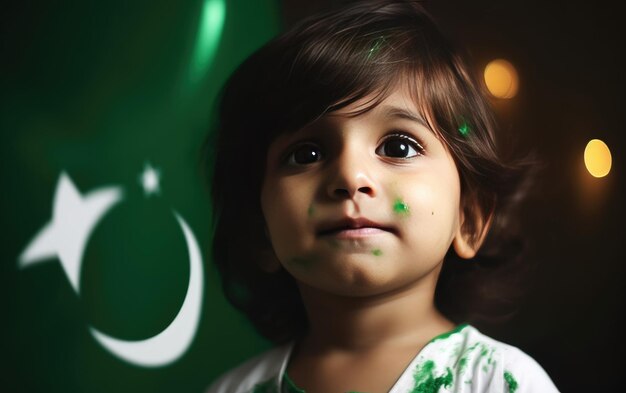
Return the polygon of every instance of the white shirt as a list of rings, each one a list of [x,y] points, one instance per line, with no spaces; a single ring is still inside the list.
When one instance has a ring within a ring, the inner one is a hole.
[[[498,341],[484,335],[471,325],[461,324],[451,331],[434,338],[421,350],[409,364],[388,393],[422,392],[427,393],[451,392],[464,393],[476,392],[503,393],[524,393],[529,392],[546,393],[559,392],[543,368],[531,357],[516,347]],[[291,342],[263,353],[225,374],[212,384],[207,393],[278,393],[299,391],[289,387],[285,380],[285,372],[295,343]]]

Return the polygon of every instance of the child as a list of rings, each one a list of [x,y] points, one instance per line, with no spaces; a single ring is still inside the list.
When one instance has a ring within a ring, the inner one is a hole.
[[[216,149],[212,189],[216,218],[213,252],[228,300],[247,315],[260,333],[277,344],[276,348],[256,357],[218,379],[208,391],[212,393],[251,392],[528,392],[553,392],[558,391],[540,365],[521,350],[487,337],[467,322],[482,302],[493,298],[470,265],[506,265],[511,260],[477,254],[488,232],[504,231],[504,209],[515,194],[524,167],[504,162],[497,148],[489,104],[460,56],[442,35],[421,6],[412,1],[390,1],[359,1],[340,10],[309,18],[257,51],[233,74],[221,98],[217,139],[209,144]],[[451,283],[467,273],[478,287],[459,294]],[[442,270],[450,269],[444,286]]]

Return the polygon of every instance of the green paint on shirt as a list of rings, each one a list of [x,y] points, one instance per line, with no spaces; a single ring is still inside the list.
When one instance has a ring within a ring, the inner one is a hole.
[[[409,206],[403,201],[399,198],[394,201],[393,208],[393,210],[396,214],[408,216],[409,214]]]
[[[460,358],[458,362],[458,375],[462,375],[466,366],[467,366],[469,356],[470,356],[472,352],[478,345],[478,343],[477,343],[467,348],[467,349]]]
[[[383,254],[381,250],[379,249],[374,249],[373,251],[372,249],[372,254],[376,256],[381,256]]]
[[[463,323],[455,327],[455,328],[448,332],[439,335],[432,339],[429,343],[436,342],[434,341],[446,339],[452,335],[464,329],[464,328],[469,325],[467,323]]]
[[[434,373],[435,364],[432,360],[428,360],[421,365],[418,365],[414,374],[415,385],[410,392],[413,393],[437,393],[442,386],[449,387],[452,385],[453,379],[453,375],[451,369],[447,367],[445,375],[435,376]]]
[[[475,354],[476,359],[476,363],[483,362],[481,369],[485,372],[489,372],[489,364],[493,368],[496,362],[493,358],[493,356],[495,349],[483,343],[477,342],[465,350],[455,366],[457,369],[457,375],[462,375],[464,372],[470,359],[475,351],[480,351]]]
[[[458,373],[459,375],[463,374],[465,368],[467,364],[467,357],[463,357],[459,359],[458,364]]]
[[[506,381],[508,385],[509,391],[509,393],[513,393],[517,390],[518,386],[518,382],[516,380],[510,372],[505,370],[504,374],[504,378]]]

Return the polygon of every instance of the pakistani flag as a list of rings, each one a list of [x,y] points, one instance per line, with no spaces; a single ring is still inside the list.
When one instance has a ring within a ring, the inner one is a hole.
[[[13,8],[3,6],[0,117],[1,132],[2,284],[3,308],[0,392],[202,392],[216,376],[270,345],[255,335],[250,325],[224,301],[210,258],[211,214],[206,174],[200,158],[218,92],[228,76],[244,58],[278,32],[277,1],[237,1],[223,0],[100,2],[66,1],[14,2]]]

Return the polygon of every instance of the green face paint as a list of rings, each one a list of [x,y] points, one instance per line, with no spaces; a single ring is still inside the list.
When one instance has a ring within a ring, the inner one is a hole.
[[[504,374],[504,378],[506,381],[508,385],[509,391],[509,393],[515,393],[518,387],[518,383],[511,373],[510,372],[505,370]]]
[[[379,249],[374,249],[373,251],[372,249],[372,254],[376,256],[381,256],[383,254],[381,250]]]
[[[407,216],[409,215],[409,206],[403,201],[399,198],[397,198],[394,202],[393,207],[394,214]]]
[[[308,209],[307,212],[308,217],[312,217],[315,212],[315,210],[313,206],[313,204],[311,204]]]

